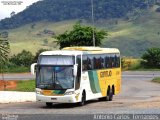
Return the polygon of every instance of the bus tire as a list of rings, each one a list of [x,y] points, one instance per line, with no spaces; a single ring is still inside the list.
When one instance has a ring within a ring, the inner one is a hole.
[[[108,89],[110,90],[107,90],[107,94],[106,99],[108,101],[112,101],[113,99],[113,94],[112,89]]]
[[[84,91],[83,91],[81,99],[81,102],[79,103],[80,105],[81,106],[85,105],[86,99],[86,95]]]
[[[54,104],[50,102],[46,102],[46,106],[49,107],[50,107]]]

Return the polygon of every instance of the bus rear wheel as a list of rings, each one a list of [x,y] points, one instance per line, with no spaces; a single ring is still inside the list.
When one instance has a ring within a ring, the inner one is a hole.
[[[106,101],[112,101],[113,99],[113,94],[112,89],[108,89],[110,90],[107,90]]]
[[[49,107],[50,107],[54,104],[50,102],[46,102],[46,106]]]

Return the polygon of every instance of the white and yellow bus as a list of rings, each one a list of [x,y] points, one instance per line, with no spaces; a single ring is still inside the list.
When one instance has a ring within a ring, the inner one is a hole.
[[[99,98],[103,100],[110,101],[112,100],[113,96],[119,93],[121,88],[121,72],[120,57],[120,53],[118,49],[112,48],[88,47],[67,47],[62,50],[52,51],[48,51],[41,53],[38,59],[37,63],[31,64],[31,71],[33,75],[36,64],[36,99],[41,102],[45,102],[47,106],[51,106],[53,102],[54,103],[80,103],[80,105],[84,105],[86,101]]]

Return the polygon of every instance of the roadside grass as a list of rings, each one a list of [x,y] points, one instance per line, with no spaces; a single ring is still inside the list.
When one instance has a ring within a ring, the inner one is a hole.
[[[140,59],[136,58],[122,57],[121,62],[122,67],[122,71],[160,71],[160,69],[156,68],[150,68],[146,67],[141,64],[142,59],[138,58]]]
[[[30,92],[34,92],[35,90],[35,80],[20,80],[22,81],[17,81],[17,85],[15,89],[11,90],[13,91],[17,91]]]
[[[128,70],[137,70],[141,68],[142,68],[141,63],[141,59],[137,59],[133,58],[122,57],[121,61],[122,67],[122,69],[123,71]]]
[[[160,77],[157,77],[153,79],[152,82],[160,83]]]
[[[16,91],[30,92],[36,91],[35,90],[35,80],[28,80],[24,81],[19,81],[17,82],[17,86],[15,90]]]

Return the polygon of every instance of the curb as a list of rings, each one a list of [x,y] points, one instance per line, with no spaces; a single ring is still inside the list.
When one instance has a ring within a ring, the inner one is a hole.
[[[23,92],[9,91],[0,91],[0,103],[8,103],[23,102],[35,102],[36,100],[36,96],[35,92]]]

